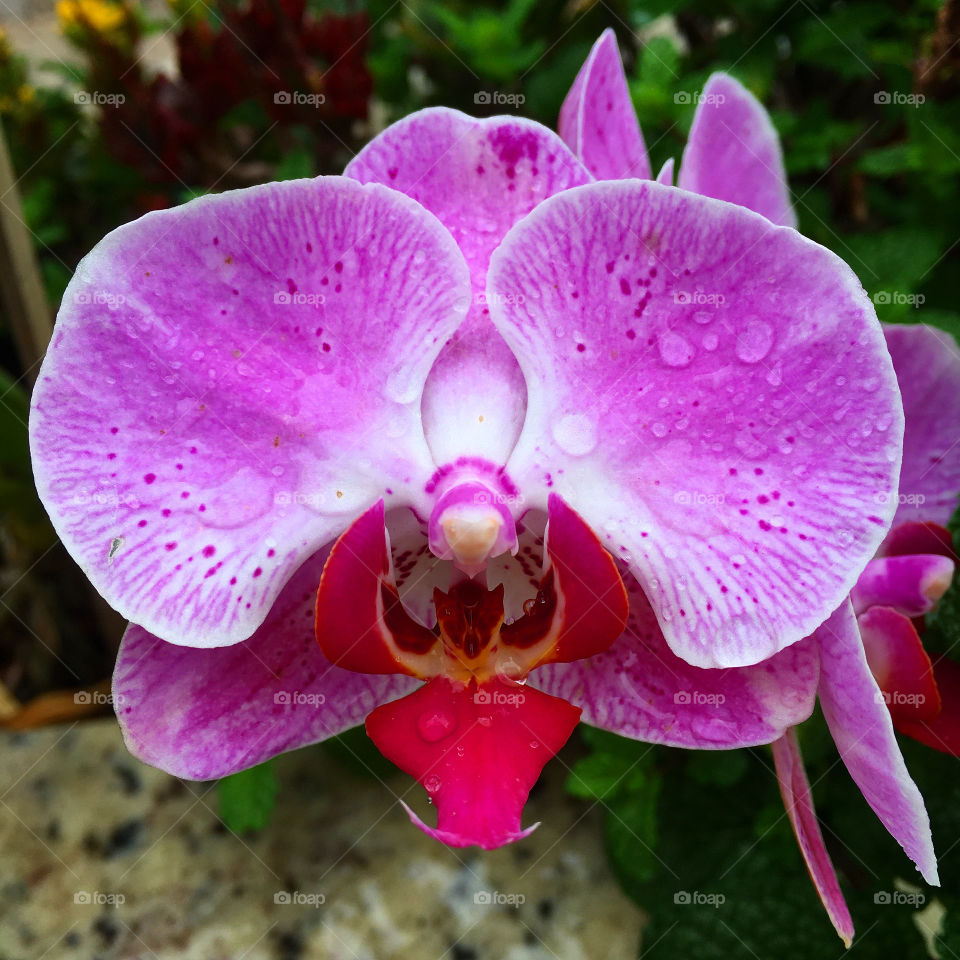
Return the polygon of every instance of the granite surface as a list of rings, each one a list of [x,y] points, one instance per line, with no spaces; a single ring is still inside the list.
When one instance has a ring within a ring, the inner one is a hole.
[[[271,825],[259,833],[236,837],[218,821],[213,785],[183,782],[139,763],[126,752],[114,721],[107,719],[0,736],[0,960],[313,960],[487,960],[625,960],[638,954],[640,915],[611,877],[603,855],[601,811],[563,794],[563,760],[553,762],[531,798],[523,822],[544,821],[528,840],[491,853],[447,849],[414,829],[396,799],[401,794],[409,800],[424,792],[400,774],[381,782],[358,773],[320,746],[285,755],[276,764],[282,788]]]

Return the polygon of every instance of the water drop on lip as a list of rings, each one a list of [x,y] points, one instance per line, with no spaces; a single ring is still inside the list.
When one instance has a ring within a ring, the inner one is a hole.
[[[667,365],[673,367],[685,367],[691,362],[695,354],[693,346],[681,335],[672,331],[668,331],[660,335],[658,345],[661,359]]]
[[[418,719],[418,730],[422,738],[428,742],[436,742],[449,736],[456,729],[456,721],[452,715],[444,711],[425,711]]]
[[[582,456],[591,452],[597,444],[598,438],[595,420],[583,414],[570,414],[561,418],[553,427],[553,437],[558,446],[565,452],[573,456]]]
[[[741,361],[750,364],[757,363],[767,356],[773,344],[773,329],[767,322],[759,320],[751,320],[737,336],[736,343],[736,354]]]

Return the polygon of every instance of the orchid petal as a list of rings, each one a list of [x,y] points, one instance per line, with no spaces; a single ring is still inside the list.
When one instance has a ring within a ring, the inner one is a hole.
[[[566,702],[531,689],[493,679],[482,685],[457,683],[439,676],[408,696],[378,708],[366,720],[367,733],[383,754],[424,785],[437,809],[437,828],[428,827],[407,808],[413,822],[427,834],[455,848],[476,845],[489,850],[525,837],[537,826],[521,829],[521,814],[529,792],[547,761],[563,746],[576,726],[581,711]]]
[[[820,665],[815,643],[805,639],[756,666],[719,670],[695,668],[672,653],[665,641],[652,609],[635,579],[624,571],[631,611],[626,631],[607,652],[576,663],[545,666],[530,675],[530,683],[539,689],[582,706],[584,722],[636,740],[688,748],[722,749],[770,743],[810,716],[814,706]]]
[[[639,124],[633,107],[614,31],[608,27],[594,44],[561,107],[558,128],[562,138],[596,178],[601,180],[633,178],[649,179],[651,175],[650,165]]]
[[[896,727],[902,721],[930,721],[941,712],[941,700],[930,659],[911,620],[906,616],[888,607],[875,606],[858,617],[858,625],[869,668],[880,689]]]
[[[324,568],[316,599],[316,636],[325,657],[332,663],[347,670],[375,674],[405,673],[422,678],[435,676],[441,669],[442,652],[437,635],[409,615],[401,603],[393,572],[389,539],[385,524],[384,504],[381,500],[359,517],[336,541]]]
[[[933,674],[942,704],[942,708],[935,718],[924,721],[913,721],[894,717],[897,729],[902,733],[934,749],[960,757],[960,664],[946,658],[940,658],[933,666]]]
[[[358,724],[379,704],[408,693],[417,682],[409,678],[363,676],[335,667],[325,659],[315,641],[313,623],[316,587],[329,548],[308,559],[286,584],[264,623],[244,642],[216,649],[196,649],[167,643],[134,624],[129,627],[122,642],[114,675],[113,700],[128,748],[137,758],[181,778],[205,780],[226,776],[262,762],[279,753],[329,738]]]
[[[430,365],[467,310],[469,287],[464,259],[442,224],[416,203],[394,191],[333,177],[271,184],[202,198],[174,209],[152,213],[109,234],[84,260],[67,289],[52,343],[40,372],[31,415],[31,443],[38,488],[61,538],[101,594],[125,616],[168,641],[199,646],[227,645],[247,638],[258,626],[294,570],[388,488],[399,503],[424,500],[423,485],[434,468],[420,428],[418,399]]]
[[[848,949],[854,934],[853,922],[838,882],[836,872],[825,846],[815,811],[811,793],[795,731],[791,728],[785,735],[772,744],[773,753],[781,795],[801,852],[818,894],[832,924]]]
[[[956,563],[960,561],[953,547],[952,535],[947,528],[933,522],[909,522],[899,524],[893,527],[882,545],[881,554],[885,556],[901,556],[917,554],[939,555],[949,558]]]
[[[845,765],[869,804],[893,838],[898,841],[928,883],[938,885],[938,875],[928,816],[920,793],[908,772],[895,737],[893,725],[881,691],[870,670],[851,604],[847,600],[815,633],[821,652],[821,676],[819,695],[824,716]]]
[[[710,75],[699,99],[687,143],[683,153],[677,185],[683,189],[743,206],[761,214],[777,225],[796,227],[796,214],[791,206],[779,138],[764,107],[743,85],[727,74],[720,72]]]
[[[928,521],[945,525],[957,507],[960,490],[960,350],[952,336],[935,328],[923,325],[897,326],[885,325],[884,331],[903,398],[905,421],[904,451],[895,524]]]
[[[506,469],[535,509],[551,491],[561,494],[641,580],[673,652],[697,666],[741,666],[760,661],[810,633],[846,595],[879,544],[892,515],[903,422],[895,378],[871,304],[850,269],[827,250],[742,208],[645,181],[618,181],[578,187],[544,202],[512,230],[492,258],[489,282],[493,319],[521,362],[528,385],[528,420]],[[703,290],[707,305],[690,302]]]
[[[656,182],[668,186],[673,186],[674,182],[674,167],[675,163],[673,157],[666,160],[656,178]]]
[[[892,608],[908,617],[921,616],[932,609],[950,586],[955,567],[951,559],[938,555],[909,555],[892,557],[879,557],[869,562],[851,592],[854,609],[858,614],[872,606],[879,605]]]
[[[552,131],[530,120],[508,117],[477,119],[447,108],[431,108],[414,113],[394,124],[373,140],[346,166],[346,175],[366,183],[379,182],[407,194],[435,214],[454,236],[470,266],[474,301],[466,322],[441,353],[427,381],[422,403],[423,427],[436,463],[443,464],[465,454],[503,464],[522,427],[525,407],[525,385],[514,356],[489,321],[484,288],[489,257],[512,225],[548,196],[591,180],[589,173]]]

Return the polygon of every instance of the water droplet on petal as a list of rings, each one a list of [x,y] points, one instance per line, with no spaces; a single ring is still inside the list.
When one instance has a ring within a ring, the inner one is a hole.
[[[695,354],[693,346],[681,335],[672,331],[668,331],[660,335],[658,345],[661,358],[666,365],[673,367],[685,367],[691,362]]]
[[[424,780],[424,786],[427,791],[432,794],[438,792],[442,786],[442,782],[439,776],[431,775]]]
[[[418,719],[418,729],[421,736],[426,742],[436,742],[449,736],[455,729],[457,724],[455,718],[448,711],[425,711]]]
[[[761,361],[769,352],[773,343],[773,328],[764,321],[751,319],[737,336],[736,345],[736,354],[741,361],[751,364]]]
[[[713,352],[712,351],[716,350],[719,343],[719,338],[717,334],[712,332],[705,334],[702,340],[702,344],[705,350]]]
[[[573,456],[582,456],[591,452],[597,444],[598,438],[595,420],[584,414],[570,414],[561,418],[553,427],[554,440],[563,451]]]

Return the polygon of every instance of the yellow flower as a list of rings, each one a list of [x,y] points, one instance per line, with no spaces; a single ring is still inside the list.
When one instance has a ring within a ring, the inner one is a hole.
[[[108,33],[123,25],[127,18],[127,12],[124,6],[107,0],[59,0],[56,7],[56,13],[62,29],[66,30],[76,27],[89,27],[100,33]]]

